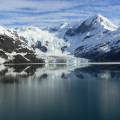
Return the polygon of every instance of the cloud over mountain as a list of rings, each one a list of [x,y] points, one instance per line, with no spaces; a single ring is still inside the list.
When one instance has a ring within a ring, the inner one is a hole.
[[[88,16],[92,15],[93,14],[100,13],[106,16],[114,21],[119,24],[119,19],[120,13],[115,11],[119,11],[120,9],[120,1],[118,0],[83,0],[43,0],[6,0],[8,1],[1,0],[0,9],[0,23],[1,25],[12,26],[31,25],[40,26],[40,27],[43,26],[54,25],[60,22],[65,22],[69,20],[70,22],[75,21],[79,21],[84,19]]]

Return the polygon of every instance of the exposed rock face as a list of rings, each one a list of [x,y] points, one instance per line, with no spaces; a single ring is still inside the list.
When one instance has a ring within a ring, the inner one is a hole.
[[[13,42],[14,40],[13,39],[9,37],[4,35],[0,35],[0,49],[3,49],[1,50],[6,51],[10,53],[15,49],[15,46],[18,47],[15,42],[14,44]]]
[[[12,63],[44,63],[44,60],[42,59],[38,59],[33,49],[27,46],[27,44],[20,39],[14,39],[6,35],[0,35],[0,57],[4,59],[4,63],[8,64],[9,62],[9,64]]]
[[[25,57],[19,54],[17,55],[15,55],[12,61],[11,59],[9,62],[5,62],[8,63],[30,63],[30,60],[25,58]]]
[[[47,47],[43,46],[42,45],[40,41],[37,41],[36,46],[34,46],[43,52],[46,53],[47,51]]]
[[[8,57],[4,51],[0,51],[0,57],[5,58],[3,59],[8,59]]]
[[[69,36],[73,36],[77,34],[82,33],[80,34],[87,32],[91,30],[95,30],[94,29],[92,25],[94,24],[92,23],[88,25],[84,24],[86,23],[84,21],[80,26],[75,29],[70,28],[67,32],[66,30],[66,35]]]
[[[11,60],[5,63],[7,64],[10,63],[8,64],[15,63],[44,63],[44,60],[43,59],[39,59],[33,54],[27,54],[24,56],[20,55],[22,54],[18,54],[14,56],[13,60]]]

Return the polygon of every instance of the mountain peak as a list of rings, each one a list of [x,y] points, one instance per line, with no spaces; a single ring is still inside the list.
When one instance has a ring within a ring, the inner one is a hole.
[[[96,15],[91,16],[84,22],[88,25],[93,24],[97,25],[102,26],[106,29],[111,31],[115,31],[118,27],[114,24],[106,17],[105,17],[100,14],[96,14]]]
[[[92,16],[93,18],[100,19],[107,19],[107,18],[100,14],[96,14]]]

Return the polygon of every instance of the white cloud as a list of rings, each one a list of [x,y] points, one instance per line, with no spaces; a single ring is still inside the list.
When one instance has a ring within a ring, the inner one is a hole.
[[[5,0],[0,0],[0,24],[3,25],[12,25],[16,26],[17,25],[21,25],[25,24],[27,25],[31,24],[39,26],[44,25],[53,24],[66,21],[77,21],[82,20],[91,15],[96,13],[100,13],[108,17],[119,24],[118,18],[119,20],[120,13],[115,11],[120,11],[120,5],[118,4],[113,4],[112,0],[69,0]]]

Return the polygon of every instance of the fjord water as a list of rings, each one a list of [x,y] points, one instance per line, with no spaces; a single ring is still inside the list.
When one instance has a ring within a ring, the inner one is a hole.
[[[52,65],[48,66],[40,65],[31,65],[29,66],[21,65],[9,66],[1,67],[0,78],[0,120],[119,120],[120,118],[120,65],[94,65],[88,66],[81,68],[72,68],[68,66],[64,65]]]

